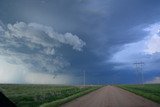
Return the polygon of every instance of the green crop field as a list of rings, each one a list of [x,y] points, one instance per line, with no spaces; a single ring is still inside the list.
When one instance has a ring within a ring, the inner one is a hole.
[[[142,96],[158,103],[160,103],[160,84],[147,84],[143,85],[120,85],[118,86],[124,89],[134,93]]]
[[[46,107],[48,104],[49,106],[51,101],[51,107],[52,105],[56,106],[60,106],[59,105],[69,101],[75,98],[92,91],[97,89],[100,87],[98,86],[87,86],[84,88],[85,87],[75,86],[65,86],[47,85],[25,85],[19,84],[15,85],[11,84],[0,84],[0,91],[1,91],[13,102],[19,107],[37,107],[41,105],[41,106]]]

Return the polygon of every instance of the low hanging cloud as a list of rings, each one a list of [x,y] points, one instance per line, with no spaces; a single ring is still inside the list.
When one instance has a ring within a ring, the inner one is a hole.
[[[67,33],[63,34],[55,32],[53,28],[50,26],[46,26],[41,24],[33,23],[29,23],[29,24],[22,22],[18,22],[14,24],[9,24],[6,26],[0,26],[0,59],[1,65],[7,65],[9,66],[2,69],[0,71],[1,76],[6,75],[6,78],[0,80],[0,82],[4,81],[6,82],[11,80],[9,78],[15,79],[18,78],[14,75],[12,75],[12,73],[16,73],[17,75],[25,74],[26,72],[29,73],[38,72],[49,73],[53,74],[56,72],[58,73],[63,71],[65,67],[69,66],[71,64],[64,58],[62,53],[57,50],[65,45],[68,45],[72,47],[73,50],[78,51],[82,51],[82,48],[87,44],[76,35],[71,34],[73,33]],[[7,78],[7,75],[11,76]],[[17,73],[15,72],[20,72],[22,73]]]
[[[117,63],[120,65],[117,65],[113,68],[118,69],[134,68],[133,67],[133,63],[142,61],[146,63],[145,66],[146,64],[145,70],[158,70],[159,68],[158,66],[160,63],[157,61],[160,60],[160,23],[155,23],[157,24],[150,25],[144,29],[141,29],[149,34],[144,38],[142,38],[144,39],[137,42],[126,44],[122,46],[120,51],[116,52],[113,56],[109,61],[109,62],[113,63]]]
[[[151,84],[152,83],[156,83],[157,84],[158,83],[159,85],[160,81],[160,77],[155,77],[151,80],[146,82],[146,83]]]

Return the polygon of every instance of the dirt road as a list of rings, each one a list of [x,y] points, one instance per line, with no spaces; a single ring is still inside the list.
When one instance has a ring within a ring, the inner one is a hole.
[[[140,96],[134,94],[125,90],[112,86],[107,86],[105,87],[104,87],[91,93],[76,99],[76,100],[70,102],[61,106],[62,107],[160,107],[160,105],[155,103]]]

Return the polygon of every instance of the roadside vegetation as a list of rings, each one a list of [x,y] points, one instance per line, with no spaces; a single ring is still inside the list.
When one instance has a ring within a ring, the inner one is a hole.
[[[41,105],[42,107],[46,107],[47,106],[52,105],[52,107],[56,107],[69,101],[74,99],[87,93],[97,89],[101,87],[97,86],[88,86],[84,87],[76,86],[66,86],[48,85],[24,85],[16,84],[18,85],[8,84],[0,84],[0,91],[1,91],[13,102],[19,107],[38,107]]]
[[[160,103],[160,84],[146,84],[142,85],[119,85],[118,87],[122,88],[129,91],[141,96],[142,96],[155,102]]]
[[[55,101],[54,101],[47,103],[42,104],[40,107],[57,107],[63,104],[75,99],[86,94],[95,90],[101,87],[90,87],[90,88],[84,91],[82,91],[78,93],[72,95],[63,99],[62,99]]]

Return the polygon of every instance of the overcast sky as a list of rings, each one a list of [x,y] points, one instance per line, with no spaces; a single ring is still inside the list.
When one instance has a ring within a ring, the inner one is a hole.
[[[141,62],[145,62],[143,67],[144,77],[144,83],[160,83],[160,68],[159,70],[160,62],[160,0],[0,0],[0,83],[21,83],[64,84],[83,84],[83,72],[85,69],[86,75],[86,84],[128,84],[141,83],[141,72],[137,71],[133,63]]]

